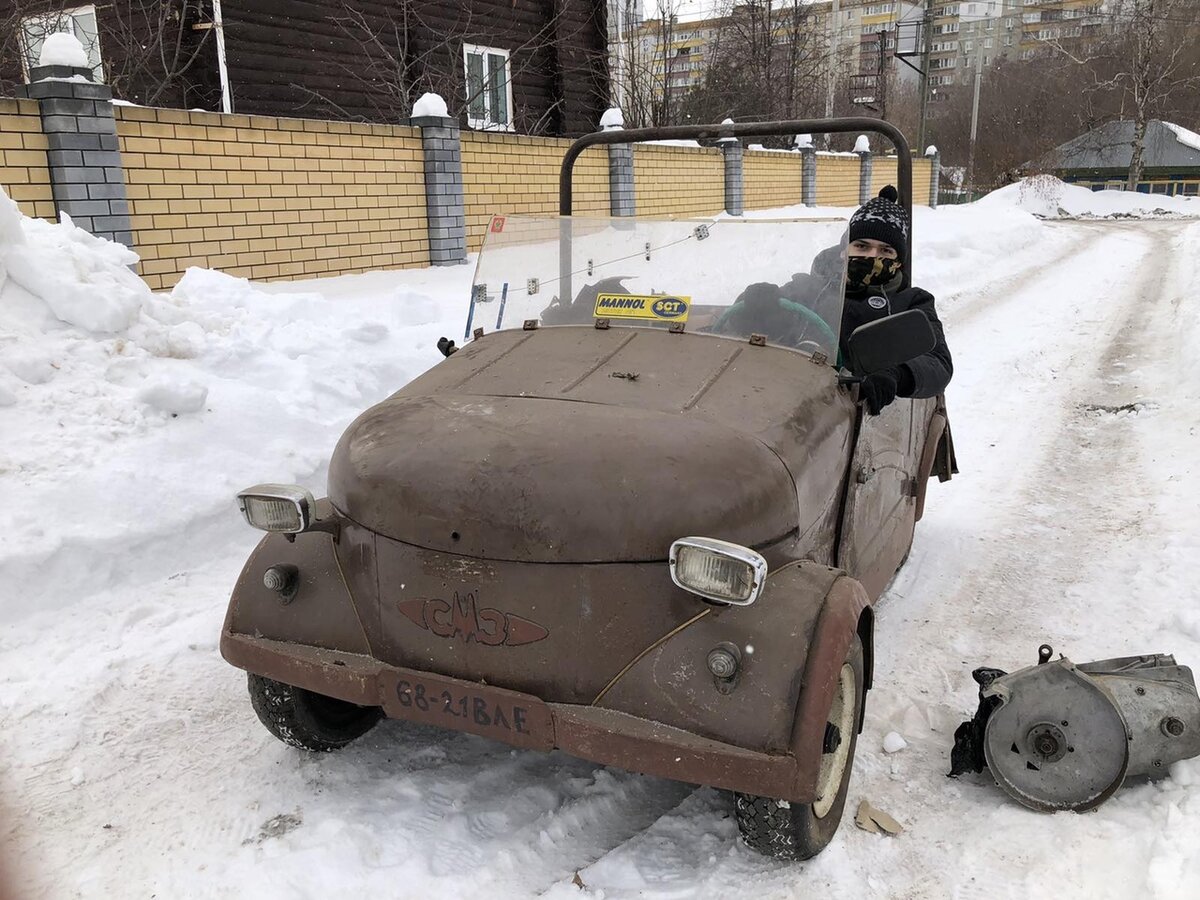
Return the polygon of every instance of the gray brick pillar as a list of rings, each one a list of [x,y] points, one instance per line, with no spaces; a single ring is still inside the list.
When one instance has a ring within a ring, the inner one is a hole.
[[[410,117],[410,125],[420,128],[423,147],[425,186],[430,264],[436,266],[456,265],[466,262],[466,238],[463,182],[459,123],[455,118],[436,116]]]
[[[744,215],[744,150],[739,140],[732,138],[722,138],[720,142],[724,160],[724,187],[725,209],[728,214],[735,216]]]
[[[608,147],[610,191],[610,214],[614,217],[628,217],[636,215],[636,205],[633,158],[633,147],[629,144],[613,144]]]
[[[935,146],[930,146],[926,151],[926,157],[930,162],[931,167],[930,176],[929,205],[936,209],[938,206],[938,201],[940,185],[940,154],[938,150]]]
[[[859,205],[864,204],[871,199],[872,191],[873,155],[869,149],[864,151],[856,151],[860,161]]]
[[[89,68],[51,65],[33,67],[30,72],[30,83],[18,89],[21,94],[39,102],[42,125],[48,144],[48,163],[53,196],[58,212],[69,216],[76,225],[95,235],[133,246],[131,223],[109,86],[91,82],[92,72]],[[80,76],[85,80],[62,80]]]
[[[805,206],[812,207],[817,206],[817,175],[816,148],[810,145],[800,148],[802,171],[802,201]]]

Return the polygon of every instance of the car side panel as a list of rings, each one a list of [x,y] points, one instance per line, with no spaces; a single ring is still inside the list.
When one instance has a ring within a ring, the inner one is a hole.
[[[880,595],[906,556],[911,545],[916,514],[916,493],[921,458],[930,421],[937,403],[932,399],[899,399],[884,409],[879,416],[863,416],[849,471],[837,564],[860,581],[872,599]]]

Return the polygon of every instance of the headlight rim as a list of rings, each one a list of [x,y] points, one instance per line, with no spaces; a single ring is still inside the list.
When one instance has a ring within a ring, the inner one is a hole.
[[[699,536],[691,536],[678,539],[672,543],[669,555],[669,568],[672,581],[677,587],[711,602],[729,606],[749,606],[756,602],[764,589],[768,568],[765,558],[753,549],[727,541]],[[751,567],[753,581],[749,598],[738,600],[701,590],[680,580],[678,576],[678,557],[680,548],[690,548],[728,558]]]
[[[246,522],[252,527],[267,533],[290,535],[300,534],[310,529],[314,520],[316,502],[312,492],[300,485],[275,483],[263,483],[242,490],[237,493],[238,507]],[[252,520],[246,499],[258,499],[284,501],[292,503],[296,510],[299,520],[299,527],[286,529],[268,528]]]

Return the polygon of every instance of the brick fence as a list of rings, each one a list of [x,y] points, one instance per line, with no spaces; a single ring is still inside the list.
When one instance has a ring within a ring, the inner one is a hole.
[[[132,244],[141,256],[139,271],[153,289],[170,288],[190,265],[218,269],[253,279],[309,277],[462,262],[478,246],[492,214],[556,215],[559,166],[570,140],[458,130],[455,120],[422,118],[405,125],[359,124],[109,105],[105,86],[53,78],[26,86],[31,99],[0,100],[0,184],[27,215],[50,218],[65,211],[84,226]],[[588,148],[576,162],[573,188],[576,215],[702,216],[798,204],[852,207],[896,177],[895,157],[753,150],[730,154],[717,147],[642,145],[624,145]],[[936,194],[937,159],[914,159],[914,203],[930,203]]]

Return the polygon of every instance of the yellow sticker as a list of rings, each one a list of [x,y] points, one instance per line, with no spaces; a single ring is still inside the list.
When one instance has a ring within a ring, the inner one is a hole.
[[[602,293],[597,296],[594,311],[594,317],[647,320],[659,320],[671,322],[687,322],[690,306],[690,297],[667,295],[635,295]]]

